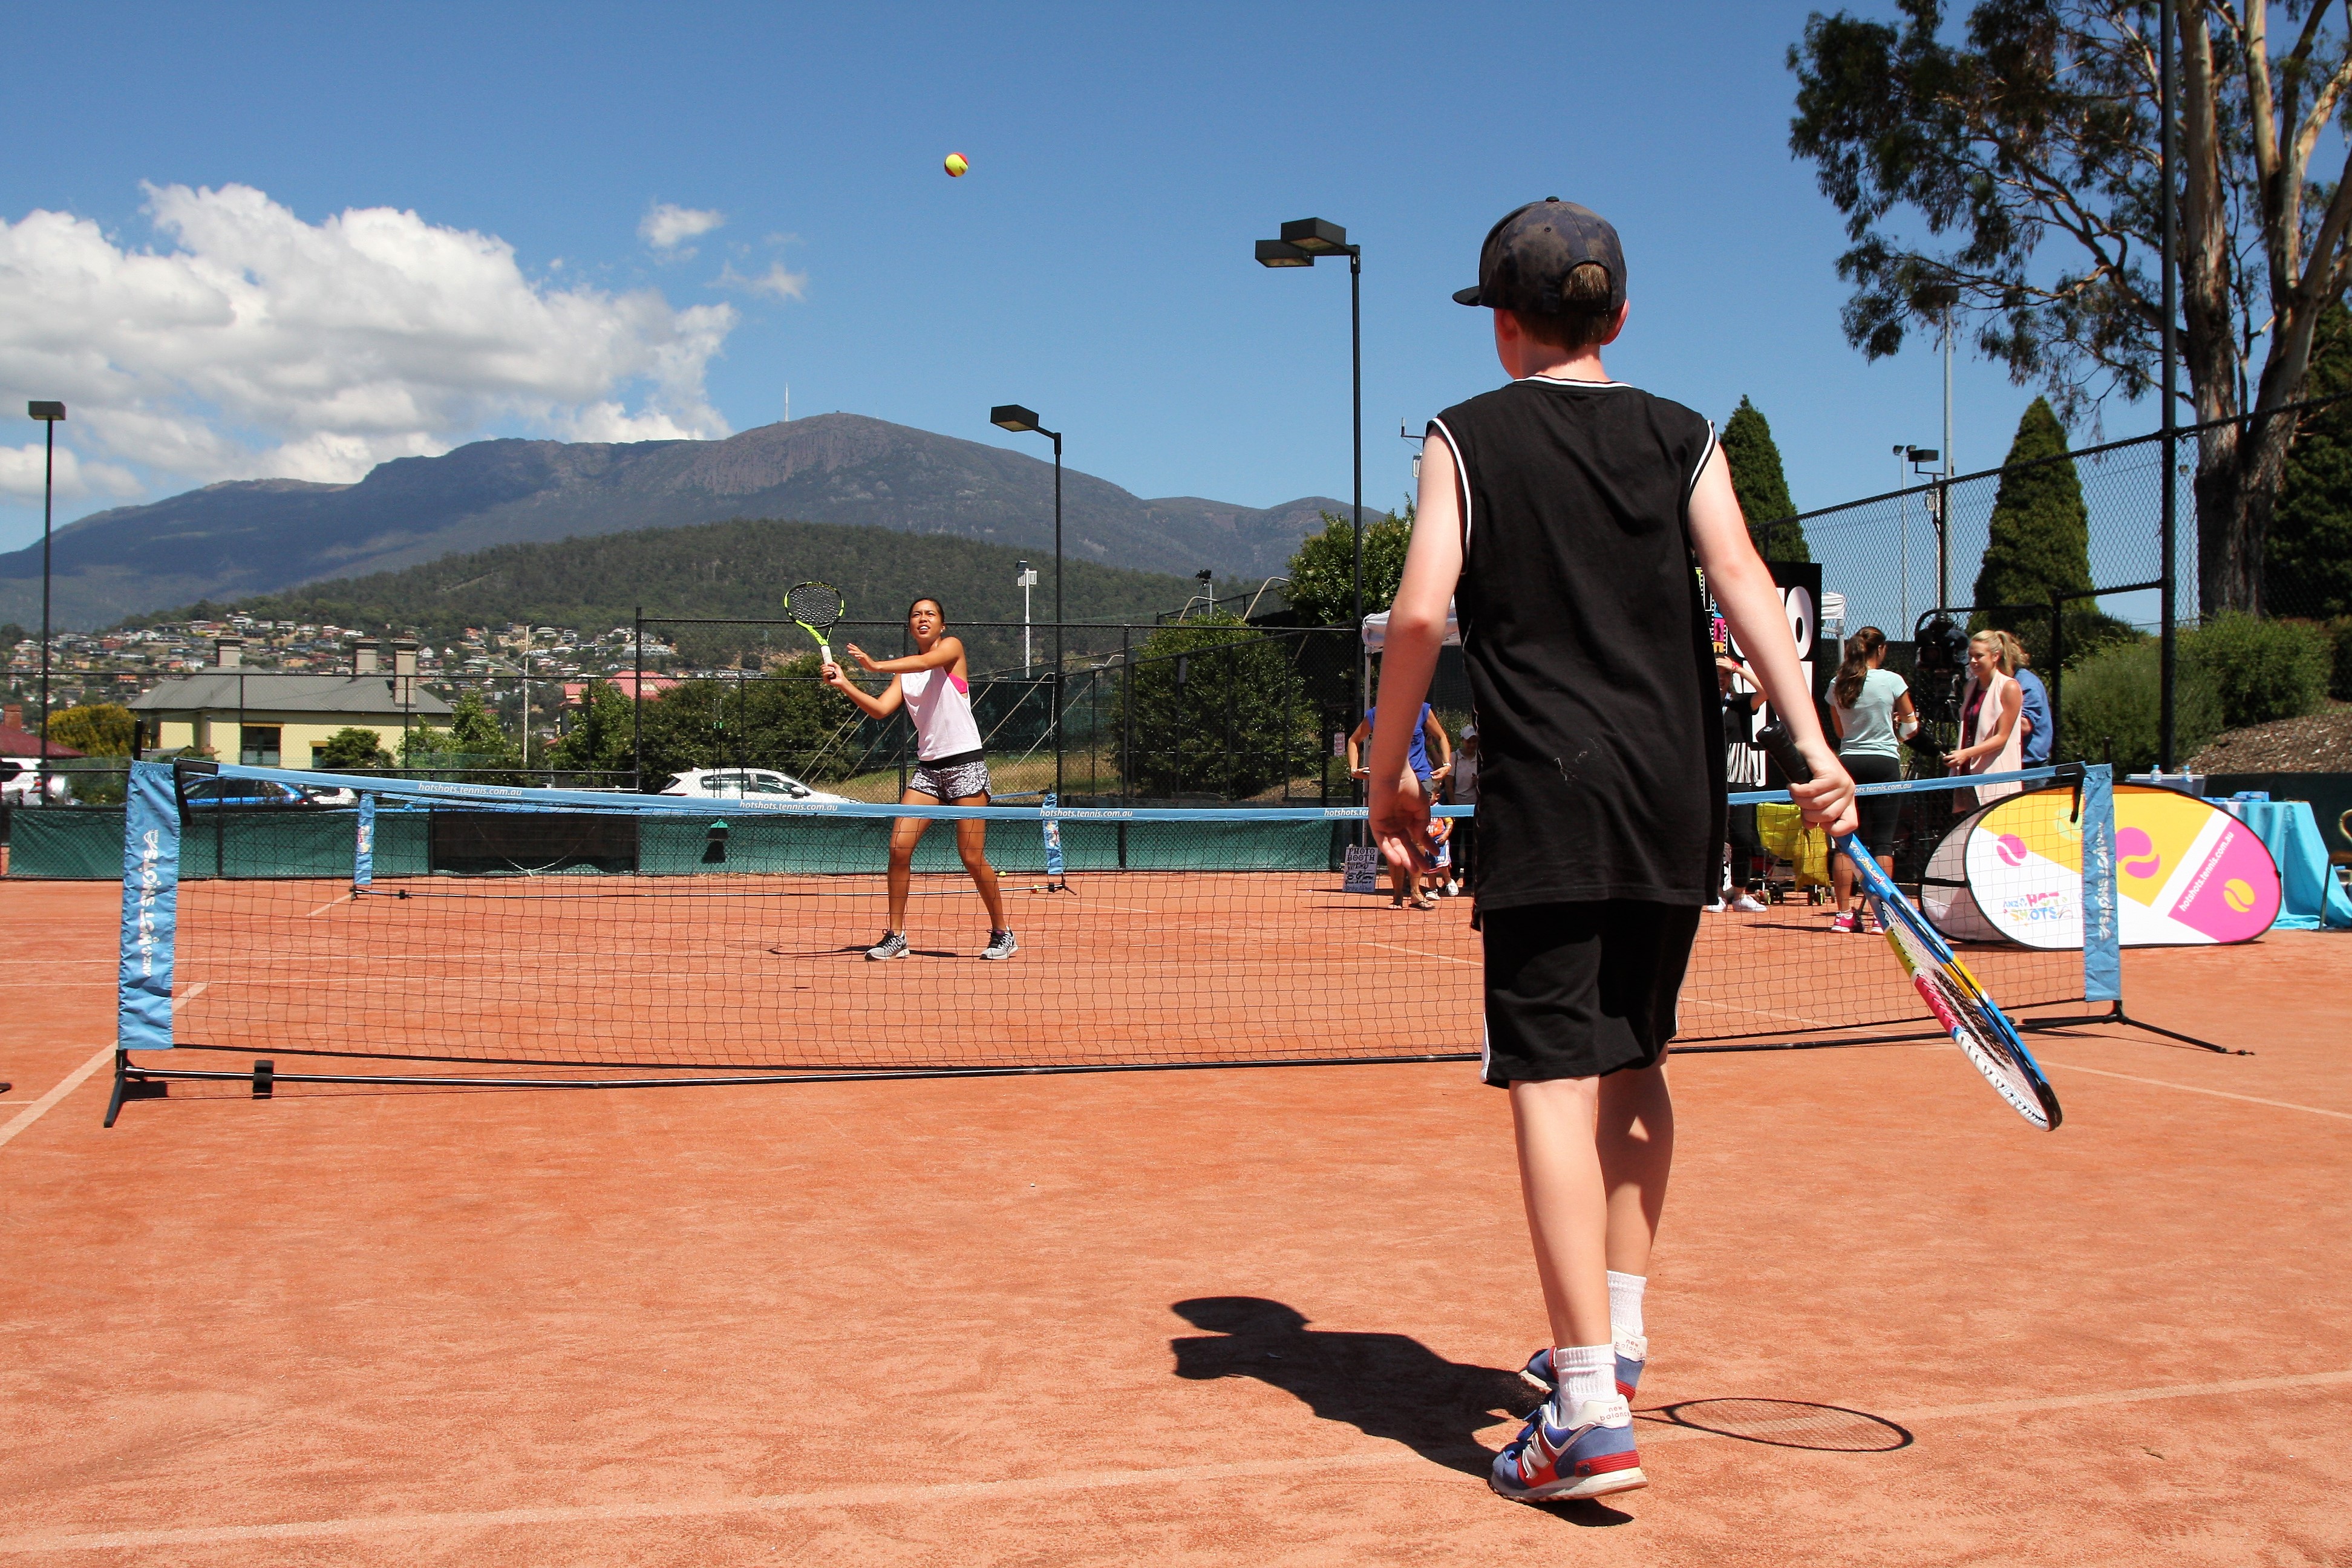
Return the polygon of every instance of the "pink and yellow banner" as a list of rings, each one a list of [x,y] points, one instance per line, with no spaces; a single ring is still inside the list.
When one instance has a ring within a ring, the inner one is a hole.
[[[2125,947],[2231,943],[2254,940],[2269,929],[2283,903],[2280,874],[2259,837],[2227,813],[2200,798],[2163,788],[2122,784],[2114,790],[2121,942]],[[1968,889],[1983,919],[2001,936],[2034,949],[2075,949],[2082,945],[2080,899],[2081,834],[2072,817],[2073,792],[2054,788],[2014,796],[1971,820],[1964,855]]]

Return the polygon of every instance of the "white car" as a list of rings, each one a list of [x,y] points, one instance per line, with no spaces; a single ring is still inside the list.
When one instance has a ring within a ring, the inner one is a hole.
[[[19,757],[0,758],[0,805],[28,805],[42,804],[45,796],[48,804],[63,804],[72,799],[68,775],[54,771],[50,773],[46,792],[41,789],[39,767],[36,760]]]
[[[659,793],[665,795],[721,800],[770,799],[824,803],[847,802],[847,796],[819,791],[779,771],[755,768],[693,769],[679,773]]]

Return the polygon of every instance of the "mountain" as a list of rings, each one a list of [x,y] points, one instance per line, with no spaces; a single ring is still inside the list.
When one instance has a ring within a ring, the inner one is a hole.
[[[447,557],[396,572],[313,583],[273,594],[187,606],[139,619],[163,621],[242,611],[263,619],[418,630],[429,643],[455,643],[462,628],[527,621],[598,632],[627,624],[641,606],[653,628],[698,660],[712,661],[779,637],[798,649],[814,647],[797,627],[674,626],[659,617],[777,619],[783,590],[794,582],[818,576],[844,593],[847,615],[835,644],[847,639],[895,653],[904,611],[918,594],[939,598],[982,668],[1019,662],[1022,593],[1014,584],[1016,548],[937,535],[913,537],[877,527],[758,521],[734,521],[492,548]],[[1199,586],[1188,578],[1070,561],[1064,595],[1069,619],[1151,621],[1155,613],[1178,609]],[[1035,621],[1051,621],[1054,584],[1048,558],[1031,604]],[[1081,642],[1086,648],[1118,647],[1116,633]]]
[[[1049,560],[1053,543],[1052,464],[1018,452],[846,413],[749,429],[724,440],[605,444],[505,439],[473,443],[441,456],[386,461],[355,484],[337,486],[274,479],[222,483],[146,505],[110,510],[78,521],[54,534],[54,604],[58,625],[81,627],[201,598],[230,598],[415,565],[457,552],[755,516],[870,526],[1004,544]],[[1310,497],[1264,510],[1185,496],[1146,500],[1097,477],[1064,470],[1064,553],[1072,561],[1188,575],[1206,567],[1231,578],[1279,573],[1297,542],[1337,500]],[[42,552],[38,544],[0,558],[0,619],[37,620]]]

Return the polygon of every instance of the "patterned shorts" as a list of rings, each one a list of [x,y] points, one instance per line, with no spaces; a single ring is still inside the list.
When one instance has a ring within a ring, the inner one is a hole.
[[[948,759],[937,763],[920,762],[910,775],[908,786],[911,790],[930,795],[944,804],[989,793],[990,778],[985,760],[977,757],[967,760]]]

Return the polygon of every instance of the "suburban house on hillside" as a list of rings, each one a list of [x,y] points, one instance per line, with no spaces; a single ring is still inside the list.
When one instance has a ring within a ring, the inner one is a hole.
[[[422,723],[446,727],[453,712],[448,703],[425,689],[417,679],[415,644],[403,640],[393,643],[394,668],[388,674],[378,670],[378,645],[367,641],[356,645],[352,674],[290,674],[241,669],[242,638],[219,638],[214,670],[165,681],[127,704],[139,721],[141,747],[146,752],[190,748],[251,765],[307,768],[330,737],[345,727],[373,730],[385,751],[397,751],[404,731]]]

